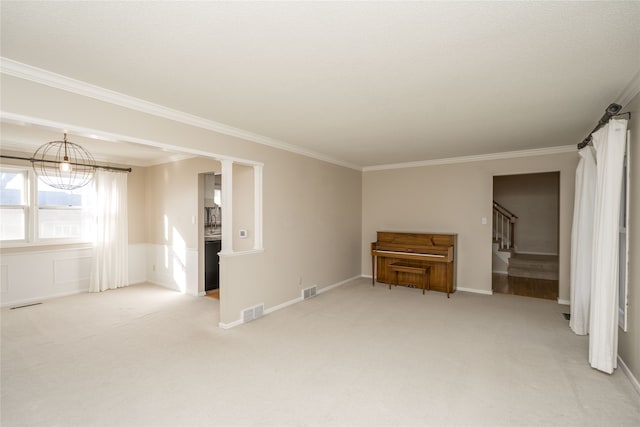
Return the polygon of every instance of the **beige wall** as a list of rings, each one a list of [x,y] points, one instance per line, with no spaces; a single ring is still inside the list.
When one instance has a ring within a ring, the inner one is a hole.
[[[147,169],[142,167],[131,167],[132,171],[128,175],[127,182],[128,238],[130,244],[141,244],[146,243],[146,206],[145,202],[146,184],[146,173]]]
[[[253,246],[255,234],[254,221],[254,174],[253,168],[245,165],[234,164],[232,173],[233,193],[233,220],[232,224],[233,240],[233,247],[234,251],[244,251],[251,250]],[[241,229],[247,230],[248,236],[245,238],[240,238],[239,233]]]
[[[536,174],[526,174],[495,176],[493,182],[493,196],[495,201],[515,214],[518,218],[514,228],[515,238],[515,251],[521,253],[558,254],[558,229],[559,177],[558,173],[538,173]]]
[[[221,307],[223,319],[235,319],[239,310],[252,304],[240,305],[235,301],[251,301],[255,304],[264,303],[266,308],[300,297],[302,289],[315,285],[320,289],[360,274],[361,172],[285,152],[272,150],[261,158],[264,162],[264,253],[242,256],[223,257],[221,268],[221,301],[234,301]]]
[[[170,147],[181,147],[193,153],[207,153],[263,163],[264,252],[251,255],[225,257],[221,258],[221,323],[231,323],[239,319],[241,309],[264,302],[267,309],[298,298],[303,287],[317,285],[321,288],[358,275],[360,271],[361,215],[361,172],[211,131],[150,115],[2,74],[2,110],[9,113],[62,123],[95,131],[125,135],[131,140],[146,141]],[[149,243],[161,244],[164,237],[164,220],[153,211],[159,205],[173,211],[174,206],[197,199],[197,179],[184,178],[172,183],[160,171],[148,169],[145,181],[159,184],[156,189],[147,188],[147,238]],[[190,216],[198,214],[195,207],[193,211],[172,213],[172,224],[181,235],[188,247],[194,248],[197,240]],[[160,190],[164,184],[182,190],[175,199],[168,200]]]
[[[631,119],[629,123],[629,128],[631,132],[630,149],[630,174],[629,187],[630,197],[628,230],[630,246],[628,263],[629,267],[628,296],[628,332],[619,330],[619,354],[634,375],[636,379],[640,380],[640,93],[622,111],[631,111]]]
[[[369,242],[375,241],[377,230],[440,232],[458,233],[458,286],[480,292],[491,292],[491,272],[492,268],[491,247],[492,184],[494,176],[499,175],[560,171],[560,239],[559,243],[560,271],[560,300],[569,301],[570,234],[573,206],[575,171],[578,158],[577,152],[572,151],[567,153],[505,159],[365,172],[363,179],[363,207],[362,274],[371,275],[371,259],[369,255]],[[487,217],[487,225],[482,224],[482,217]]]
[[[147,243],[162,245],[169,244],[174,244],[174,238],[183,240],[187,249],[197,250],[199,245],[199,232],[202,227],[198,225],[199,212],[198,208],[201,204],[198,189],[199,173],[219,172],[220,164],[217,160],[199,157],[189,159],[148,167],[146,173],[146,190],[144,199],[146,207],[146,229]],[[192,220],[195,216],[195,225]]]

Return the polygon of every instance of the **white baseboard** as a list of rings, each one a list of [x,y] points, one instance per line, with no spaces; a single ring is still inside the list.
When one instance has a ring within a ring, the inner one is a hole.
[[[303,297],[297,297],[297,298],[290,300],[275,306],[268,308],[264,310],[264,314],[269,314],[271,313],[303,301]]]
[[[243,324],[242,320],[240,319],[237,320],[230,323],[225,323],[219,322],[218,326],[222,329],[230,329],[236,326]]]
[[[568,306],[570,305],[570,301],[568,300],[566,300],[558,298],[557,300],[558,304],[562,305],[566,305]]]
[[[618,362],[619,366],[621,369],[626,375],[634,388],[639,395],[640,393],[640,383],[637,378],[636,378],[628,367],[620,356],[618,354]]]
[[[88,292],[88,290],[75,290],[71,291],[54,294],[48,295],[42,297],[34,298],[29,298],[20,300],[12,301],[5,303],[3,302],[0,306],[3,307],[10,307],[19,306],[37,303],[56,298],[64,297]]]
[[[492,273],[495,274],[504,275],[508,275],[508,272],[506,270],[504,271],[493,270]]]
[[[147,279],[146,283],[147,282],[160,287],[182,293],[181,289],[177,287],[163,281],[154,280],[150,279]]]
[[[474,293],[485,295],[493,295],[493,291],[491,290],[476,289],[474,288],[457,287],[456,290],[459,291],[465,292]]]
[[[298,297],[269,308],[265,308],[264,313],[266,315],[303,301],[305,300],[301,297]],[[318,294],[323,293],[336,288],[345,284],[351,281],[359,278],[364,276],[358,275],[353,277],[322,288],[316,291]],[[224,323],[220,322],[219,327],[223,329],[230,329],[243,323],[242,319],[239,319],[229,323]]]
[[[357,279],[362,277],[366,277],[367,276],[358,275],[342,281],[322,288],[317,290],[317,294],[323,293],[336,288],[345,284],[349,282]],[[371,276],[368,277],[371,278]]]

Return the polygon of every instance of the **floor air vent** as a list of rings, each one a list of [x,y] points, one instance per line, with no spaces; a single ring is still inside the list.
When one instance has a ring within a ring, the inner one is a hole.
[[[40,302],[36,302],[38,303],[33,303],[17,306],[11,307],[10,310],[12,310],[29,307],[43,304]]]
[[[242,310],[242,319],[243,323],[247,323],[263,316],[264,314],[264,304],[260,304],[253,307]]]
[[[314,286],[309,288],[303,289],[303,295],[302,295],[305,300],[313,297],[316,296],[316,286]]]

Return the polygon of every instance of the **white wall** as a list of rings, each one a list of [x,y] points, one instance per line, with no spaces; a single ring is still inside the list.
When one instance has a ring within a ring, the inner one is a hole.
[[[94,248],[75,248],[63,249],[58,247],[47,249],[41,247],[35,250],[28,248],[7,253],[3,253],[0,259],[0,294],[2,306],[13,306],[28,303],[41,301],[51,298],[84,292],[88,292],[94,252]],[[130,283],[138,283],[146,281],[147,249],[145,244],[134,244],[129,246],[129,275]]]

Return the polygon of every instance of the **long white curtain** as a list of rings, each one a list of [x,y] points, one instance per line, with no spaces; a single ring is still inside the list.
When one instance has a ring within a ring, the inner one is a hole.
[[[622,190],[623,166],[625,152],[627,120],[613,120],[593,134],[593,145],[596,152],[597,170],[593,237],[590,322],[589,360],[592,367],[611,374],[617,366],[618,327],[618,303],[619,235],[620,200]]]
[[[98,170],[94,177],[97,198],[96,202],[97,220],[97,236],[95,256],[90,283],[90,292],[98,292],[128,285],[128,226],[127,203],[127,173]]]
[[[590,300],[591,290],[591,275],[593,240],[594,213],[596,184],[596,163],[592,147],[588,146],[579,151],[580,159],[576,172],[574,212],[571,241],[571,265],[570,302],[571,306],[570,327],[577,335],[585,335],[589,333]]]

